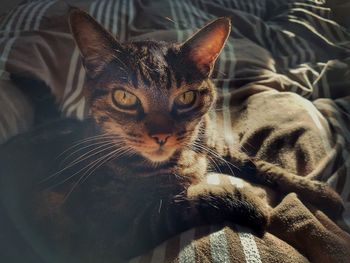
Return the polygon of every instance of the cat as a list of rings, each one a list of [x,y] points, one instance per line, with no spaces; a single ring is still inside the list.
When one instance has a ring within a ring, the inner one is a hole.
[[[248,189],[229,184],[215,185],[206,183],[206,175],[217,164],[223,173],[233,174],[257,183],[274,187],[281,187],[282,192],[298,192],[298,182],[312,194],[315,187],[333,193],[324,183],[312,182],[288,173],[266,162],[249,158],[242,153],[228,147],[215,139],[219,137],[209,114],[216,100],[216,89],[210,79],[215,63],[231,31],[230,18],[219,18],[209,23],[183,43],[177,44],[151,40],[120,43],[86,12],[73,8],[70,14],[70,24],[72,33],[80,52],[87,76],[84,94],[91,111],[89,120],[83,122],[66,120],[56,122],[7,144],[0,154],[2,162],[0,174],[21,174],[21,177],[2,178],[2,185],[21,185],[22,211],[28,218],[28,225],[37,231],[41,244],[46,244],[59,262],[117,262],[145,252],[165,240],[187,229],[203,224],[212,224],[229,221],[248,226],[261,236],[268,225],[270,208]],[[35,180],[43,179],[49,187],[35,193],[29,198],[25,193],[32,191]],[[339,209],[339,198],[334,194],[334,199],[325,205],[325,209]],[[64,150],[61,167],[54,157]],[[14,157],[22,160],[25,167],[13,165]],[[322,197],[314,196],[314,201],[323,203]],[[34,176],[24,176],[29,171]],[[80,141],[69,147],[76,140]]]

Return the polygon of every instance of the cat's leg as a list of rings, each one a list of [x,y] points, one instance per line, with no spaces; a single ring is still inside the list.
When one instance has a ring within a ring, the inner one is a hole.
[[[166,240],[191,228],[206,224],[216,224],[228,221],[240,224],[251,228],[259,235],[263,234],[269,220],[269,209],[267,205],[247,189],[238,188],[232,184],[217,185],[213,185],[205,183],[199,183],[188,187],[176,195],[167,196],[166,198],[162,197],[161,202],[158,195],[152,202],[146,201],[144,209],[139,209],[135,218],[131,221],[130,230],[121,240],[118,246],[122,252],[127,252],[131,250],[134,252],[144,252]]]
[[[262,234],[267,226],[268,222],[269,206],[259,198],[255,196],[253,192],[246,188],[239,188],[231,184],[222,184],[216,185],[204,183],[200,183],[195,185],[190,186],[187,190],[186,200],[191,208],[191,212],[196,214],[195,216],[200,218],[203,223],[218,223],[224,221],[229,221],[247,226],[254,230],[259,234]]]
[[[308,202],[317,207],[331,217],[336,218],[340,216],[343,210],[343,202],[341,198],[330,186],[323,182],[308,179],[308,178],[293,174],[282,168],[268,162],[261,160],[252,158],[241,162],[239,171],[235,174],[240,177],[251,182],[267,186],[274,190],[285,194],[295,192],[301,200]]]

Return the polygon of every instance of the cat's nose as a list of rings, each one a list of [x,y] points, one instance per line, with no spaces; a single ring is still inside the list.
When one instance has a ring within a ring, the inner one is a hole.
[[[170,136],[171,138],[171,134],[169,133],[166,133],[162,134],[153,134],[149,136],[154,139],[160,146],[164,145],[167,141]]]

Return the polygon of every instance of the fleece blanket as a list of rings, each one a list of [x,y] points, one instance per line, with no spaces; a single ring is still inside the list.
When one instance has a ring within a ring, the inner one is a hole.
[[[329,183],[343,197],[345,209],[339,221],[335,222],[313,205],[303,201],[295,194],[286,195],[273,209],[270,229],[263,238],[257,238],[248,230],[236,225],[206,226],[190,230],[166,242],[147,254],[136,258],[131,262],[346,262],[349,257],[349,238],[350,212],[350,125],[349,56],[350,52],[349,21],[346,16],[350,7],[346,1],[304,0],[192,0],[156,0],[152,1],[132,0],[74,1],[37,0],[24,2],[0,19],[0,138],[2,142],[14,135],[29,129],[34,123],[33,101],[28,99],[25,93],[37,88],[33,85],[17,86],[13,80],[19,77],[38,81],[51,90],[62,115],[83,119],[89,114],[82,92],[85,75],[77,50],[70,34],[67,22],[67,2],[86,10],[122,41],[141,39],[155,39],[179,42],[183,41],[197,29],[215,17],[230,16],[233,24],[231,35],[218,61],[212,77],[220,94],[216,109],[212,112],[225,132],[224,140],[240,147],[246,154],[280,166],[288,172]],[[218,175],[214,175],[207,178],[212,183],[223,183]],[[236,179],[230,181],[245,187],[246,182]],[[233,117],[237,120],[237,126],[228,125]],[[239,100],[242,90],[249,95]],[[249,138],[261,138],[257,142]],[[319,151],[308,151],[309,147]],[[274,116],[267,119],[263,116]]]

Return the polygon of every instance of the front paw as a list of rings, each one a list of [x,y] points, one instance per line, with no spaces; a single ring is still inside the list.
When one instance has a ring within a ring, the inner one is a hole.
[[[259,236],[262,236],[269,222],[269,209],[268,205],[246,188],[238,188],[233,185],[226,184],[228,185],[199,185],[193,186],[188,189],[188,199],[192,205],[205,220],[207,223],[217,223],[225,221],[230,221],[249,227],[256,232]]]
[[[239,189],[240,193],[242,197],[240,200],[238,205],[234,203],[231,213],[234,221],[238,222],[237,223],[250,228],[260,237],[264,234],[269,224],[269,221],[271,208],[268,204],[248,190],[244,189]],[[236,219],[237,215],[241,216]]]

